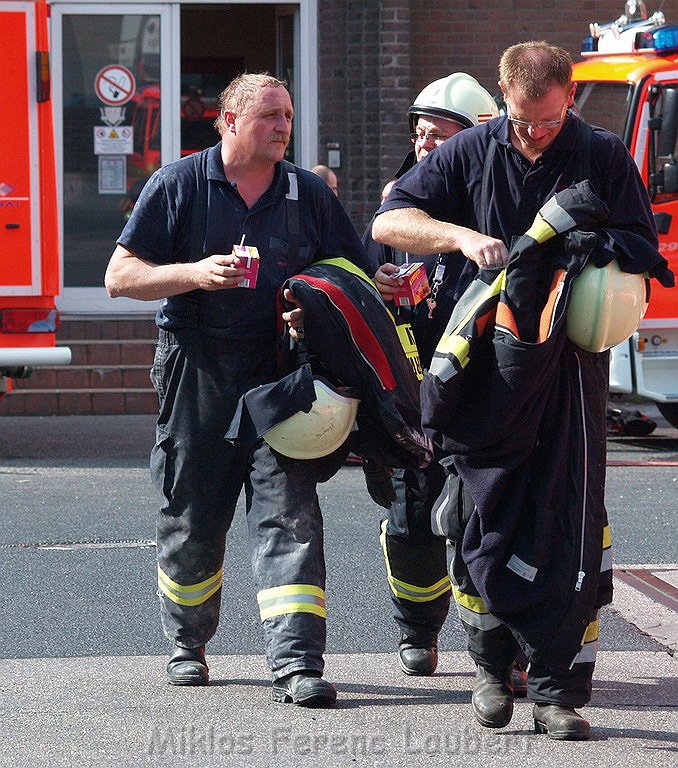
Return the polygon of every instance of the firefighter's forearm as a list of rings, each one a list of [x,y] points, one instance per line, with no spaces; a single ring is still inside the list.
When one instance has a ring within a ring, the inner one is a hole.
[[[142,300],[155,300],[169,296],[184,293],[198,287],[192,264],[181,264],[155,265],[136,256],[118,245],[112,257],[105,274],[104,284],[109,295],[113,298],[124,297]]]
[[[465,227],[434,219],[419,209],[408,208],[386,211],[375,218],[372,233],[373,239],[414,255],[423,255],[459,251],[481,267],[496,267],[506,265],[508,258],[508,251],[503,242]]]
[[[414,208],[404,208],[387,211],[377,216],[373,224],[372,236],[374,240],[416,255],[427,255],[433,253],[460,250],[458,242],[459,231],[464,229],[453,224],[436,220],[421,210]]]

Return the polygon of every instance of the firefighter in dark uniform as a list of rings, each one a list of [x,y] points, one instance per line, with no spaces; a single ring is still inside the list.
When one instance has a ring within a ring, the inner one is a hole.
[[[656,250],[657,239],[647,193],[632,158],[620,140],[608,131],[592,129],[588,151],[580,140],[582,122],[571,110],[577,85],[572,83],[572,60],[565,50],[534,41],[510,47],[503,54],[498,72],[508,115],[459,134],[432,153],[397,182],[373,224],[373,238],[416,254],[458,250],[483,270],[505,266],[511,241],[529,230],[537,211],[555,193],[578,181],[584,166],[596,192],[609,209],[608,226],[633,233]],[[508,625],[491,614],[468,576],[458,540],[451,542],[453,591],[467,632],[469,650],[477,666],[472,702],[475,717],[485,727],[503,727],[510,721],[514,707],[510,670],[519,646]],[[575,709],[589,701],[597,641],[597,621],[592,618],[579,651],[562,667],[531,663],[528,669],[528,697],[533,701],[535,729],[556,739],[589,739],[590,725]],[[585,576],[600,587],[597,597],[592,598],[591,614],[611,597],[610,541],[597,542],[601,572]],[[376,273],[376,281],[388,284],[388,274]],[[606,392],[593,394],[604,404]],[[604,428],[595,439],[605,441]],[[553,541],[564,533],[553,530]],[[604,473],[604,460],[596,472]]]
[[[395,617],[401,632],[399,646],[399,666],[408,675],[432,675],[438,661],[438,636],[449,610],[451,586],[448,575],[444,540],[431,533],[431,506],[441,491],[445,475],[439,463],[435,460],[425,470],[395,468],[393,482],[396,496],[381,527],[381,537]],[[497,105],[489,93],[470,75],[458,72],[432,82],[421,91],[408,111],[410,137],[413,147],[396,174],[396,179],[448,139],[466,128],[478,125],[498,115]],[[413,307],[401,307],[396,310],[402,322],[410,323],[422,366],[427,368],[454,304],[467,260],[460,252],[440,253],[414,256],[371,239],[371,223],[362,237],[372,268],[387,277],[403,263],[417,261],[424,262],[432,290],[427,300]],[[398,285],[383,280],[377,284],[385,300],[392,301]]]
[[[276,296],[285,279],[320,258],[343,257],[365,268],[361,241],[336,196],[320,178],[283,160],[289,142],[294,109],[284,83],[267,75],[246,74],[236,78],[222,93],[216,126],[223,140],[216,146],[163,167],[147,183],[119,239],[104,280],[110,295],[162,301],[156,316],[160,334],[151,376],[161,401],[156,443],[151,456],[152,478],[163,499],[157,523],[158,590],[163,628],[172,645],[166,680],[175,685],[205,685],[209,680],[204,646],[217,630],[222,592],[225,540],[241,490],[245,484],[252,561],[269,665],[273,672],[273,700],[308,706],[333,706],[337,695],[333,685],[322,678],[326,630],[325,583],[322,525],[314,474],[307,462],[285,459],[260,440],[248,453],[223,440],[242,393],[275,379],[280,318]],[[234,253],[234,244],[257,247],[260,267],[255,287],[242,287],[246,264]],[[281,314],[294,336],[304,317],[300,307]]]

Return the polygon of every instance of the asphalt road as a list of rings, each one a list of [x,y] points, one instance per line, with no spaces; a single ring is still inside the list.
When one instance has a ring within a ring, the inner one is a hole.
[[[145,416],[75,417],[2,417],[0,421],[0,570],[3,574],[3,619],[0,623],[0,658],[164,655],[168,646],[160,631],[156,605],[154,525],[156,498],[148,477],[147,458],[154,431],[154,418]],[[366,492],[360,467],[347,466],[319,489],[325,518],[328,579],[328,653],[376,653],[393,651],[397,641],[378,539],[379,512]],[[678,563],[676,512],[678,508],[678,434],[650,406],[646,411],[660,423],[654,435],[643,439],[615,438],[609,441],[607,499],[617,564]],[[221,628],[208,649],[215,654],[260,654],[263,648],[245,541],[242,503],[228,541]],[[655,651],[661,646],[623,619],[614,608],[603,609],[600,650]],[[452,615],[441,634],[441,649],[460,652],[466,646],[458,622]]]

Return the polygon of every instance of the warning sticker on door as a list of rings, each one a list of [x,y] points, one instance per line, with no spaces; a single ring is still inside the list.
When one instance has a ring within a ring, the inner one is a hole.
[[[128,155],[133,153],[133,126],[95,126],[93,130],[94,132],[94,155]]]

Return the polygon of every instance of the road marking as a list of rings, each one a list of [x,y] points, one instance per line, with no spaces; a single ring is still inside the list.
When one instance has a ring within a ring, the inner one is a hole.
[[[607,466],[614,467],[648,466],[678,466],[678,461],[658,461],[654,460],[640,461],[613,461],[607,460]]]
[[[116,541],[89,541],[55,542],[17,543],[0,545],[0,550],[15,549],[25,549],[58,550],[68,551],[88,549],[107,549],[130,548],[148,548],[157,546],[155,540],[118,540]]]

